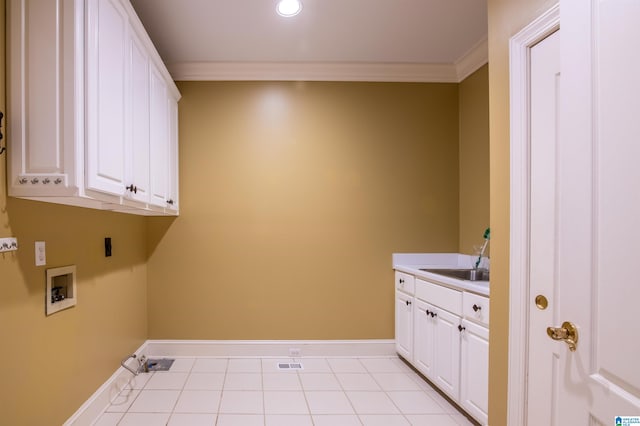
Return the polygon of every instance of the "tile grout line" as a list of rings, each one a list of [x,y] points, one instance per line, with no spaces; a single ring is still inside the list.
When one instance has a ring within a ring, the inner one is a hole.
[[[220,392],[220,397],[218,403],[217,411],[216,416],[216,424],[217,426],[220,422],[220,417],[221,411],[220,413],[223,398],[224,394],[224,389],[228,372],[229,364],[229,358],[226,358],[226,362],[223,379],[222,380],[222,384]]]
[[[184,392],[187,383],[192,371],[194,366],[195,366],[196,359],[194,357],[194,360],[188,372],[184,382],[176,400],[173,407],[168,419],[167,424],[171,422],[171,420],[174,416],[177,405],[180,400],[180,399]],[[174,358],[174,364],[175,362],[176,358],[175,360]],[[169,373],[170,371],[172,369],[169,369]]]

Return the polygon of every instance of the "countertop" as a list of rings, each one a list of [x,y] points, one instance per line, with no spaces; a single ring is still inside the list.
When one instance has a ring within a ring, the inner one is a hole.
[[[459,290],[467,291],[486,296],[489,296],[489,281],[469,281],[452,278],[420,270],[422,269],[443,269],[456,268],[471,269],[476,259],[472,256],[454,253],[396,253],[392,255],[392,261],[393,269],[433,282],[452,288]]]

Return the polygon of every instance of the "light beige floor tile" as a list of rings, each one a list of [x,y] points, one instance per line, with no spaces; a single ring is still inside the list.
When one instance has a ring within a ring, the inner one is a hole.
[[[400,410],[402,414],[446,414],[445,410],[432,398],[425,392],[421,391],[395,391],[387,393],[389,396]]]
[[[225,379],[224,386],[224,390],[262,390],[262,373],[234,373],[228,372]]]
[[[304,390],[311,390],[309,391],[318,390],[341,390],[341,387],[334,374],[332,373],[300,373],[299,375],[302,386]]]
[[[110,412],[104,412],[91,426],[117,426],[118,423],[124,415],[124,413]]]
[[[359,360],[364,366],[368,372],[375,373],[399,373],[405,371],[391,358],[363,358]]]
[[[326,359],[324,358],[301,358],[296,360],[302,363],[303,367],[302,373],[331,373],[332,371]]]
[[[174,412],[181,413],[217,413],[221,396],[221,391],[219,391],[184,390],[180,396],[175,407]]]
[[[452,416],[445,414],[433,414],[429,415],[406,415],[406,417],[410,422],[414,426],[459,426]]]
[[[362,364],[357,358],[330,358],[326,360],[334,373],[366,373],[367,371]]]
[[[222,398],[219,412],[227,414],[263,414],[263,392],[257,391],[224,391],[222,394]]]
[[[384,391],[418,391],[422,390],[417,383],[404,373],[371,373],[374,379]]]
[[[225,373],[191,373],[188,378],[183,389],[188,390],[222,390],[225,378]]]
[[[406,420],[404,416],[400,415],[361,415],[360,418],[364,426],[410,426],[410,423]],[[433,426],[439,426],[438,424]]]
[[[298,390],[302,390],[302,386],[299,378],[297,374],[267,373],[263,373],[263,388],[265,391],[272,390],[291,390],[293,391]]]
[[[168,426],[212,426],[216,424],[216,414],[204,414],[182,413],[173,413],[169,421]]]
[[[227,372],[240,373],[262,373],[262,366],[261,359],[255,358],[248,358],[246,359],[240,358],[236,359],[230,359],[227,368]]]
[[[345,393],[336,391],[307,391],[305,393],[311,414],[354,414],[354,411]]]
[[[362,424],[359,419],[357,415],[313,415],[314,426],[361,426]]]
[[[372,375],[368,373],[337,373],[336,377],[342,387],[343,390],[348,391],[377,391],[382,389],[374,379]]]
[[[128,389],[123,389],[120,393],[111,403],[109,407],[107,408],[106,412],[126,412],[130,407],[141,392],[140,390]]]
[[[129,412],[140,413],[171,413],[174,407],[180,393],[178,390],[142,390],[129,409]]]
[[[165,426],[169,419],[169,413],[126,413],[123,418],[119,424],[119,426]]]
[[[154,374],[153,371],[149,373],[141,373],[136,376],[132,376],[128,383],[125,386],[125,388],[134,389],[143,389],[146,384]]]
[[[162,390],[180,390],[183,388],[189,374],[185,372],[172,373],[174,372],[158,372],[146,383],[145,389]]]
[[[312,419],[310,415],[273,415],[267,414],[265,417],[265,422],[266,426],[313,426]]]
[[[359,415],[364,414],[400,414],[397,408],[389,397],[384,392],[358,391],[351,391],[346,393],[354,408],[356,413]]]
[[[169,371],[172,372],[190,372],[195,362],[195,358],[176,358]]]
[[[227,367],[229,359],[211,358],[198,358],[195,362],[191,371],[193,373],[222,373],[226,372]]]
[[[266,391],[264,394],[264,406],[265,414],[309,414],[309,409],[306,402],[304,393],[301,391]]]
[[[264,426],[264,415],[255,415],[219,414],[216,426]]]

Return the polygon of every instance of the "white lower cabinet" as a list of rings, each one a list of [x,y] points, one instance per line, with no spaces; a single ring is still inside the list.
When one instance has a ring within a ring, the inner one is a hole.
[[[489,301],[487,297],[455,289],[422,279],[400,272],[396,272],[396,346],[397,352],[469,414],[482,424],[487,424],[488,390],[488,317]]]

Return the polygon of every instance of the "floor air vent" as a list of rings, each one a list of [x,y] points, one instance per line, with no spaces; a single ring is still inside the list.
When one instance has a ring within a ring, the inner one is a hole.
[[[168,359],[164,358],[162,359],[148,359],[147,362],[148,371],[169,371],[171,367],[175,360],[176,359]]]
[[[282,362],[277,363],[278,370],[302,370],[303,368],[302,364],[298,362],[292,363],[280,363]]]

